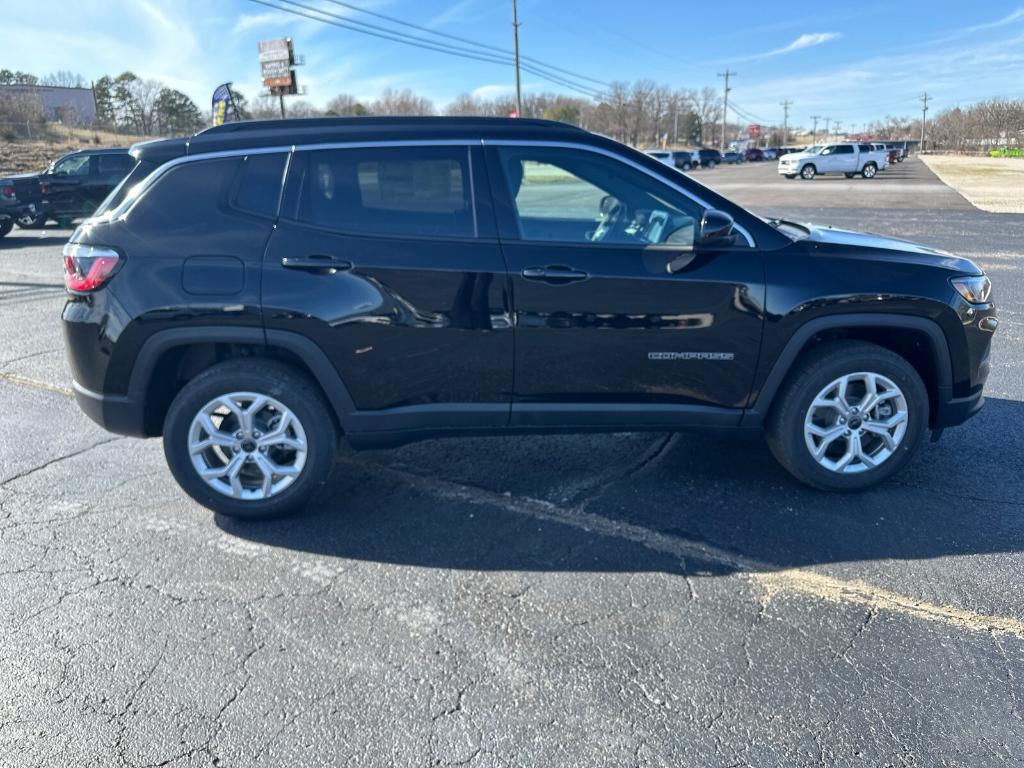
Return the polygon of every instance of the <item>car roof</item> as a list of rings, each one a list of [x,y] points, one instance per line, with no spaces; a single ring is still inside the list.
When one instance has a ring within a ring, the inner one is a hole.
[[[482,139],[575,139],[590,135],[578,127],[554,121],[522,118],[454,117],[419,116],[415,117],[395,117],[373,116],[293,119],[233,122],[204,130],[190,137],[146,142],[132,146],[132,153],[136,158],[161,162],[185,154],[194,154],[252,148],[346,142]]]

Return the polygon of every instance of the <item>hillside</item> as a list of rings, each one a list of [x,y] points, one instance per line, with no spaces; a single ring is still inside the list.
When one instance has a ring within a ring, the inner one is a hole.
[[[0,140],[0,174],[24,173],[41,171],[59,156],[78,149],[89,148],[127,146],[139,141],[144,141],[151,137],[121,135],[105,131],[79,130],[69,130],[63,127],[54,127],[48,133],[47,138],[35,140]]]

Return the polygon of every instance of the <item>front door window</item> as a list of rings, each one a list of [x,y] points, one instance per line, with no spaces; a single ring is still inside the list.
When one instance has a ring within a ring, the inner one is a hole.
[[[499,149],[499,157],[514,205],[520,238],[529,241],[643,246],[665,244],[686,247],[693,246],[702,211],[698,204],[648,175],[612,158],[582,150],[545,147],[508,147]]]

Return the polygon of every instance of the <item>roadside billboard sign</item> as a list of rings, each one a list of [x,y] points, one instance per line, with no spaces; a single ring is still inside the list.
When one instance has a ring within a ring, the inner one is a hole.
[[[259,41],[258,45],[260,62],[281,61],[291,62],[291,38],[280,38],[278,39]]]

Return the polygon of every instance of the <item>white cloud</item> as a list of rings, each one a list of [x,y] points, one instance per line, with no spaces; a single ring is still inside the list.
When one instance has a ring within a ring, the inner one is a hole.
[[[806,48],[823,44],[841,37],[841,33],[827,32],[822,33],[806,33],[801,35],[788,45],[758,55],[758,57],[769,57],[788,53]]]
[[[286,14],[280,12],[270,11],[252,14],[243,14],[239,16],[233,30],[235,32],[240,32],[267,26],[276,26],[287,20]]]
[[[515,92],[515,86],[511,84],[489,84],[478,87],[470,93],[474,98],[483,99],[490,99],[511,94]]]
[[[431,28],[435,28],[449,24],[464,21],[469,17],[468,11],[477,4],[477,0],[460,0],[430,20],[426,25]]]

